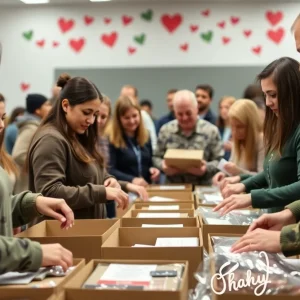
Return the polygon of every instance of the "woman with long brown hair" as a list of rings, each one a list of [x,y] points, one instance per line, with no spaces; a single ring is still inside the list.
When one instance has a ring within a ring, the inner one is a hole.
[[[265,152],[264,171],[241,182],[236,184],[228,184],[222,191],[223,195],[226,199],[214,209],[216,210],[223,209],[221,214],[225,214],[234,209],[251,206],[255,208],[265,208],[272,212],[281,211],[287,204],[300,199],[300,112],[300,65],[295,59],[284,57],[274,61],[265,68],[258,76],[264,95],[266,102],[266,116],[264,124],[264,140]]]

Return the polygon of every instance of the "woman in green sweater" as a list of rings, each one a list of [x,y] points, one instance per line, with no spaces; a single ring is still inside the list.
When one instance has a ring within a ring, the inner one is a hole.
[[[222,193],[225,199],[215,208],[215,212],[222,209],[221,215],[226,214],[232,210],[251,206],[255,208],[265,208],[272,212],[276,212],[280,211],[288,204],[300,199],[300,104],[300,77],[299,64],[296,60],[287,57],[283,57],[269,64],[258,76],[266,101],[266,117],[264,125],[264,138],[266,154],[264,162],[264,171],[241,182],[236,184],[229,184],[223,189]]]

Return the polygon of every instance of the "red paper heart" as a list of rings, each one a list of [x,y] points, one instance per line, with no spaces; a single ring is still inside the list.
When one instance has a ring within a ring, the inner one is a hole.
[[[254,54],[259,55],[261,53],[262,47],[260,46],[256,46],[258,47],[254,47],[251,49]]]
[[[270,23],[270,24],[274,26],[278,24],[283,18],[283,13],[280,11],[275,12],[269,11],[267,11],[265,15],[267,19]]]
[[[195,32],[198,31],[199,27],[198,25],[190,25],[190,28],[191,32]]]
[[[231,17],[231,22],[233,25],[237,25],[235,24],[239,23],[240,19],[239,17],[233,17],[235,16]]]
[[[135,53],[137,49],[133,47],[128,47],[128,53],[131,55]]]
[[[188,51],[189,46],[186,42],[185,44],[180,45],[180,49],[185,52]]]
[[[218,27],[219,27],[223,29],[225,28],[225,21],[223,21],[218,23],[217,22]]]
[[[208,16],[210,15],[210,10],[208,9],[201,12],[202,15],[207,17]]]
[[[25,83],[21,83],[20,86],[22,91],[25,92],[26,91],[30,88],[30,84]]]
[[[106,24],[110,24],[112,20],[113,19],[105,17],[104,20],[105,25]]]
[[[52,44],[53,48],[55,48],[59,46],[61,44],[59,42],[55,41],[53,41]]]
[[[92,24],[94,21],[94,17],[89,16],[85,16],[84,19],[85,24],[88,25]]]
[[[276,30],[269,30],[267,31],[267,35],[269,38],[270,39],[277,44],[279,44],[282,40],[282,39],[284,36],[285,31],[283,31],[285,30],[281,27]]]
[[[228,44],[231,40],[231,38],[227,37],[222,37],[222,41],[224,45]]]
[[[252,31],[250,30],[244,30],[243,32],[245,36],[245,37],[249,37],[252,33]]]
[[[161,21],[164,27],[171,33],[173,33],[181,24],[183,20],[182,15],[179,14],[171,15],[166,14],[161,17]]]
[[[133,20],[133,18],[129,16],[125,16],[127,15],[123,16],[122,17],[122,21],[124,26],[129,25]]]
[[[117,32],[113,32],[110,34],[103,34],[101,37],[102,42],[106,45],[112,48],[115,44],[117,40],[118,36],[118,33]]]
[[[79,53],[81,51],[85,44],[85,39],[83,38],[79,38],[81,39],[71,39],[69,42],[70,47],[77,53]]]
[[[63,18],[61,18],[58,20],[58,24],[62,32],[65,33],[71,30],[75,24],[74,20],[70,19],[71,20],[67,20]]]
[[[43,39],[44,40],[40,40],[36,42],[37,46],[41,48],[43,48],[45,44],[45,40]]]

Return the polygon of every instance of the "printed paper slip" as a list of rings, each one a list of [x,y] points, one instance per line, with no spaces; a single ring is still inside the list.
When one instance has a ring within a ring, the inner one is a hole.
[[[218,225],[232,225],[228,220],[224,219],[207,218],[206,218],[207,224]]]
[[[222,201],[223,201],[223,197],[219,194],[204,194],[204,197],[206,201],[214,203],[218,203]]]
[[[172,202],[176,201],[176,199],[164,197],[156,196],[152,196],[154,197],[149,198],[149,201],[156,202]]]
[[[175,228],[184,227],[183,224],[142,224],[142,228],[165,228],[163,227]]]
[[[180,218],[180,213],[138,213],[137,218]]]
[[[180,185],[178,186],[172,186],[162,185],[164,186],[160,186],[160,190],[185,190],[185,186]]]
[[[190,237],[185,237],[183,238],[157,238],[155,246],[158,247],[194,247],[199,245],[199,240],[198,238]]]
[[[179,205],[172,205],[168,206],[170,205],[158,206],[150,205],[148,209],[151,210],[179,210]]]
[[[226,164],[229,162],[223,158],[222,158],[219,163],[217,167],[218,169],[224,173],[229,176],[231,176],[231,174],[227,172],[224,168],[225,164]]]

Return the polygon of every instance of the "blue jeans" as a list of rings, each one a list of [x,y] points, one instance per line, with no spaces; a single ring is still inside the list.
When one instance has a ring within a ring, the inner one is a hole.
[[[116,212],[115,201],[110,201],[106,203],[107,217],[108,218],[115,218],[116,216]]]

